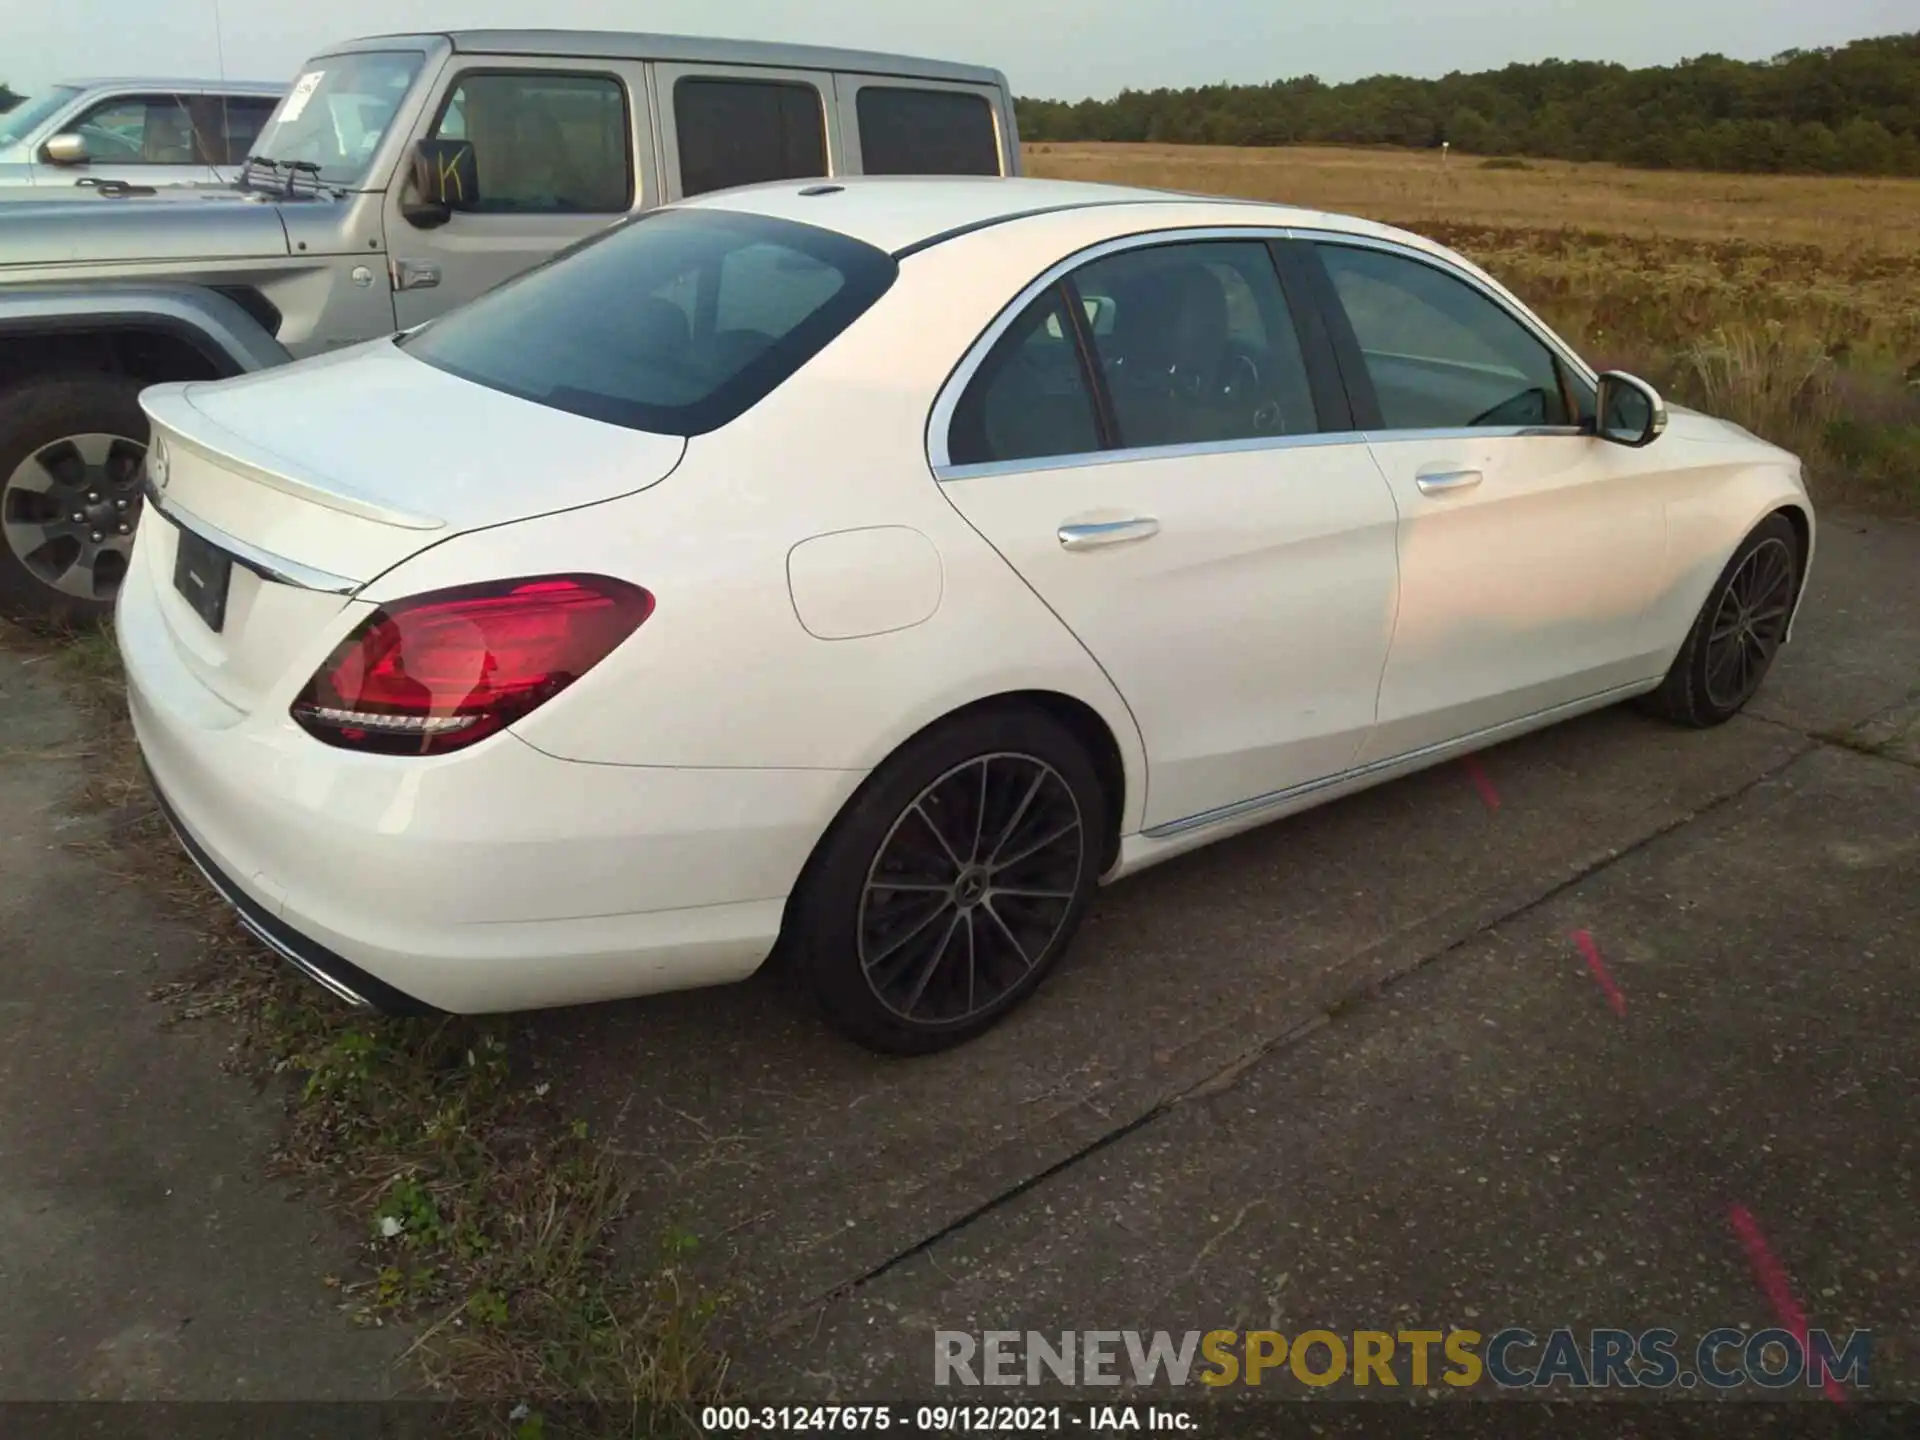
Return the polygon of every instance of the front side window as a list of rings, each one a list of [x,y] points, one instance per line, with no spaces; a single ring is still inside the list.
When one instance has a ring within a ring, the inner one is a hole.
[[[1389,429],[1560,426],[1576,423],[1562,389],[1561,367],[1547,346],[1513,315],[1469,283],[1419,261],[1366,248],[1326,244],[1317,247],[1356,338],[1379,405],[1383,425]]]
[[[806,82],[686,77],[675,83],[673,98],[683,196],[689,197],[715,190],[779,180],[825,176],[828,169],[824,105],[819,89]]]
[[[301,163],[317,166],[320,182],[354,189],[363,183],[376,149],[424,65],[425,56],[420,52],[384,51],[325,56],[311,62],[282,99],[254,146],[253,154],[282,164]]]
[[[72,128],[86,140],[88,160],[109,164],[191,165],[205,162],[211,157],[198,145],[192,117],[184,96],[171,95],[121,97],[92,108]]]
[[[1222,442],[1313,433],[1318,427],[1302,351],[1270,252],[1257,240],[1173,244],[1128,250],[1087,264],[1073,275],[1073,283],[1094,318],[1092,345],[1111,404],[1117,443],[1128,448]]]
[[[1096,409],[1069,316],[1067,289],[1056,283],[1035,299],[994,344],[957,403],[948,438],[949,463],[967,465],[1090,453],[1102,448]]]
[[[984,96],[975,93],[869,85],[859,89],[856,104],[864,174],[875,175],[913,174],[998,175],[1002,172],[998,136],[992,108]]]
[[[525,71],[472,73],[460,77],[433,132],[433,138],[462,139],[472,143],[480,199],[468,208],[477,213],[542,214],[625,213],[632,205],[633,182],[625,90],[613,77]]]
[[[412,357],[475,383],[563,411],[630,428],[689,437],[717,429],[758,403],[855,321],[891,286],[898,268],[884,251],[833,232],[785,220],[697,209],[656,211],[612,228],[399,340]]]

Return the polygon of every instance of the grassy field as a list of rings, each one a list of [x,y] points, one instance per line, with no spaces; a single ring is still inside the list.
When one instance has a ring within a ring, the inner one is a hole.
[[[1681,401],[1727,416],[1803,455],[1818,499],[1848,506],[1920,513],[1920,181],[1636,171],[1608,165],[1454,157],[1443,165],[1438,153],[1305,147],[1261,149],[1151,145],[1051,144],[1026,148],[1030,174],[1243,196],[1356,214],[1415,230],[1460,250],[1498,276],[1597,364],[1640,372]]]

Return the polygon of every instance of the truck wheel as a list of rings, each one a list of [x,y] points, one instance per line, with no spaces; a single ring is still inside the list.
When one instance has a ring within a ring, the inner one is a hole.
[[[128,564],[141,507],[141,480],[149,427],[137,398],[145,384],[132,378],[85,373],[34,380],[0,394],[0,611],[22,622],[54,627],[98,622],[109,615]]]

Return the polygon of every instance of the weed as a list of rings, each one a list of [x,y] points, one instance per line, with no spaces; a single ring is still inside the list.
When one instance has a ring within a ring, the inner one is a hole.
[[[530,1067],[504,1019],[388,1019],[345,1009],[258,948],[172,843],[140,774],[110,625],[45,649],[94,726],[87,743],[108,762],[93,766],[83,803],[108,814],[110,839],[93,847],[102,865],[151,889],[202,933],[206,957],[192,976],[157,993],[176,1022],[220,1015],[234,1025],[233,1069],[283,1091],[289,1120],[275,1168],[316,1186],[364,1238],[365,1271],[341,1286],[361,1324],[404,1324],[418,1331],[409,1352],[426,1393],[479,1403],[458,1407],[458,1423],[495,1436],[692,1434],[698,1406],[720,1394],[725,1364],[706,1339],[720,1301],[689,1283],[689,1240],[670,1234],[653,1263],[633,1264],[615,1253],[613,1237],[627,1211],[629,1192],[603,1146],[527,1075]]]

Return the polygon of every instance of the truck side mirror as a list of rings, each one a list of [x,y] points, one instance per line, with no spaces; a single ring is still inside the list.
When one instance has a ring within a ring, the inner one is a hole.
[[[455,212],[476,209],[480,198],[475,152],[470,140],[426,139],[416,142],[412,155],[410,179],[402,206],[403,217],[418,228],[433,228],[447,223]]]
[[[46,163],[62,166],[74,166],[87,163],[89,155],[85,137],[77,133],[63,133],[49,139],[42,148],[42,157]]]

